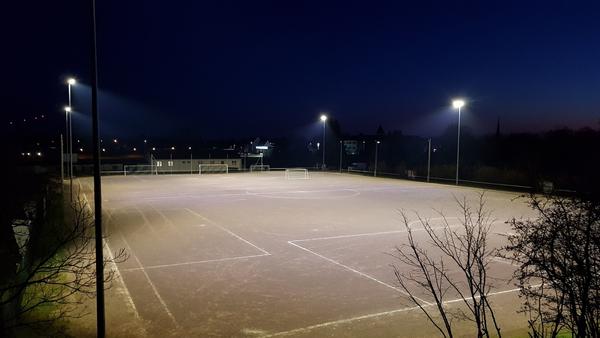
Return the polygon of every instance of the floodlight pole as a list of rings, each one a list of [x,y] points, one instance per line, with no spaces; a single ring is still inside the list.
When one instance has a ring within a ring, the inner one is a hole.
[[[456,167],[456,173],[455,184],[458,185],[459,183],[459,168],[460,148],[460,135],[461,115],[461,107],[459,104],[458,109],[458,121],[457,142],[457,146]]]
[[[69,113],[65,108],[65,136],[64,134],[66,145],[66,151],[68,154],[69,150],[69,146],[67,141],[68,141],[69,134],[68,121],[68,117]],[[69,175],[69,169],[68,164],[65,169],[66,171],[65,175]]]
[[[340,160],[339,171],[341,174],[342,170],[342,149],[343,141],[340,140],[340,158],[339,156]]]
[[[70,152],[69,159],[70,185],[71,202],[73,202],[73,154],[72,131],[72,114],[71,91],[71,84],[69,81],[68,86],[68,104],[69,110],[68,114],[69,142],[69,150]]]
[[[94,176],[94,215],[95,231],[96,285],[96,303],[97,325],[97,337],[101,338],[105,338],[105,315],[104,292],[104,268],[103,245],[102,216],[102,201],[101,188],[100,165],[99,121],[98,110],[98,85],[96,37],[96,0],[91,0],[91,50],[90,54],[91,58],[91,77],[92,93],[91,98],[92,108],[92,140]]]
[[[430,172],[431,154],[431,138],[429,138],[428,141],[428,152],[427,169],[427,182],[430,182]]]
[[[61,190],[63,193],[64,194],[64,151],[63,139],[63,135],[61,132],[60,137],[60,146],[61,154],[60,158],[61,164]]]
[[[322,169],[324,172],[325,168],[325,137],[326,123],[326,119],[324,119],[323,122],[323,138],[322,155]]]
[[[374,176],[375,178],[377,173],[378,155],[378,145],[380,142],[381,141],[376,141],[375,146],[375,151],[376,149],[375,156],[375,161],[374,172]]]

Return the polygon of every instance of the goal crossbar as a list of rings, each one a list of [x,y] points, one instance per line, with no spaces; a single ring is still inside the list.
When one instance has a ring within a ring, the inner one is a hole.
[[[270,171],[270,165],[251,165],[250,168],[250,172],[257,172]]]
[[[229,166],[226,164],[199,164],[199,173],[200,175],[204,174],[215,173],[223,173],[227,174],[229,171]]]
[[[309,179],[310,177],[308,169],[302,168],[289,168],[285,170],[285,178],[288,179]]]
[[[157,173],[157,166],[155,165],[141,165],[137,164],[139,165],[124,165],[123,168],[123,172],[124,176],[135,174],[142,174],[153,175]]]

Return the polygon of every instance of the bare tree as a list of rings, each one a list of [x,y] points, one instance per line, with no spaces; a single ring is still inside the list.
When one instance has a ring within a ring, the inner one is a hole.
[[[408,244],[397,247],[393,256],[410,270],[394,265],[394,272],[400,286],[414,303],[418,306],[443,337],[453,337],[453,320],[469,320],[475,324],[475,337],[501,336],[501,331],[488,298],[491,286],[487,265],[496,257],[496,250],[489,247],[487,238],[493,221],[490,211],[485,208],[485,195],[481,193],[476,208],[471,207],[465,198],[456,200],[460,214],[458,226],[454,226],[443,213],[439,212],[443,222],[443,227],[434,227],[429,219],[423,218],[417,214],[418,223],[426,234],[428,242],[419,244],[414,237],[414,229],[405,212],[401,212],[408,236]],[[457,301],[464,304],[467,310],[449,310],[448,303]],[[427,302],[417,297],[420,292],[433,299],[433,302]],[[454,300],[447,300],[449,293],[459,296]],[[459,276],[451,275],[451,271],[460,271]],[[435,320],[435,312],[439,315],[442,320]],[[435,254],[428,251],[425,245],[429,247]]]
[[[47,201],[43,199],[27,212],[24,219],[15,223],[17,237],[22,237],[18,243],[22,258],[17,266],[13,277],[0,283],[0,335],[7,336],[14,334],[15,330],[25,327],[51,336],[55,321],[84,315],[77,306],[86,297],[95,297],[94,223],[88,208],[82,200],[77,199],[71,208],[69,217],[60,217],[62,205],[53,205],[49,210],[46,206]],[[121,250],[116,253],[114,260],[106,261],[105,265],[126,260],[125,251]],[[114,277],[114,270],[106,268],[105,283],[108,288]]]
[[[502,254],[519,265],[519,270],[515,272],[515,277],[521,287],[521,295],[524,300],[523,311],[529,315],[530,337],[556,337],[563,328],[571,331],[574,337],[600,337],[600,204],[597,200],[580,197],[563,197],[554,195],[540,196],[531,195],[528,199],[530,205],[538,214],[537,218],[523,220],[513,219],[509,221],[514,230],[514,235],[509,236],[509,243]]]

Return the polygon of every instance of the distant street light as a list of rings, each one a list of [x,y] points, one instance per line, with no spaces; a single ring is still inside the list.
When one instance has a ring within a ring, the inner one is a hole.
[[[380,141],[376,141],[375,148],[376,152],[375,153],[375,162],[374,171],[374,175],[376,178],[377,171],[378,155],[378,146],[380,143]]]
[[[327,116],[324,114],[323,113],[320,117],[320,119],[323,123],[323,138],[322,157],[322,170],[325,170],[325,165],[326,167],[325,160],[325,135]]]
[[[461,108],[465,105],[465,101],[461,99],[457,99],[452,101],[453,108],[457,109],[458,111],[458,121],[457,142],[457,146],[456,167],[456,175],[455,182],[457,186],[459,183],[459,169],[460,147],[460,132],[461,112]]]

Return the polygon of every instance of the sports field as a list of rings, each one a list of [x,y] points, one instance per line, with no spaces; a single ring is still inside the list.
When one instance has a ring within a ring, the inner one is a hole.
[[[117,267],[126,288],[123,296],[146,323],[148,336],[196,336],[255,337],[269,336],[318,337],[322,336],[425,337],[436,333],[397,285],[391,264],[404,268],[390,255],[396,246],[406,243],[406,231],[398,210],[405,210],[414,219],[415,212],[442,226],[438,211],[444,212],[451,224],[459,216],[454,196],[477,201],[479,189],[346,174],[311,172],[310,179],[287,179],[283,172],[270,172],[198,175],[142,175],[103,177],[103,196],[108,244],[113,252],[124,247],[131,257]],[[519,305],[515,286],[508,281],[515,267],[499,259],[490,264],[494,287],[492,291],[505,332],[518,329],[524,322],[515,313]],[[486,191],[487,206],[493,210],[496,220],[490,240],[492,245],[500,246],[510,230],[503,222],[512,217],[529,216],[531,212],[515,192]],[[91,179],[81,179],[81,185],[91,201]],[[415,222],[415,237],[427,246],[424,233]],[[425,302],[432,301],[423,293],[420,297]]]

